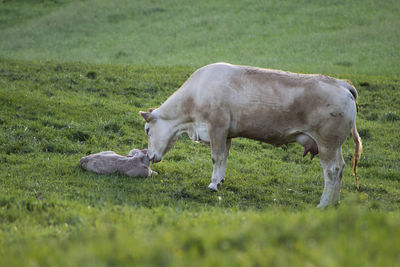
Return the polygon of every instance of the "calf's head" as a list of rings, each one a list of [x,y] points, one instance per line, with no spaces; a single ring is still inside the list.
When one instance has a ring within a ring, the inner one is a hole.
[[[145,127],[145,131],[148,137],[148,151],[147,153],[150,161],[154,163],[161,161],[162,157],[170,150],[175,143],[177,139],[177,132],[174,126],[173,121],[164,119],[158,114],[157,110],[150,109],[146,112],[140,111],[140,114],[146,122]]]

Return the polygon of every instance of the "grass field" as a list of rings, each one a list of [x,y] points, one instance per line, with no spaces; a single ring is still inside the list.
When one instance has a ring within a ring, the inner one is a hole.
[[[200,5],[185,1],[3,1],[0,9],[0,266],[342,266],[396,266],[400,264],[400,130],[399,3],[395,1],[276,1],[254,3],[245,1],[202,1]],[[217,194],[207,190],[212,168],[209,149],[182,136],[162,162],[151,167],[161,174],[151,178],[131,178],[118,175],[96,175],[82,170],[79,165],[80,157],[108,149],[124,155],[132,148],[144,148],[147,144],[139,111],[158,106],[181,85],[198,66],[219,60],[303,72],[318,72],[352,80],[358,90],[360,108],[357,124],[364,143],[364,152],[359,167],[360,191],[356,191],[350,168],[353,144],[349,137],[344,146],[345,167],[340,206],[321,211],[316,209],[324,185],[318,157],[312,161],[302,157],[302,147],[292,144],[279,148],[246,139],[234,139],[227,165],[226,181]]]
[[[399,74],[400,48],[400,3],[396,0],[387,0],[383,1],[369,0],[352,1],[330,0],[314,1],[298,0],[248,1],[244,0],[224,1],[203,1],[199,3],[183,0],[153,1],[138,1],[120,0],[116,1],[94,0],[80,1],[45,0],[41,1],[2,1],[0,9],[0,28],[1,32],[0,45],[0,56],[21,59],[28,59],[66,61],[81,61],[85,63],[128,64],[154,66],[194,65],[199,66],[219,61],[304,72],[376,74]]]

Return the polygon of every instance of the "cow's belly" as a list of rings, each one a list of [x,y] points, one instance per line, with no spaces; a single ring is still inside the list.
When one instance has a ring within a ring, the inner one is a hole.
[[[278,146],[289,143],[295,142],[298,135],[301,134],[301,131],[294,129],[287,129],[283,130],[269,129],[268,128],[262,129],[256,128],[256,129],[248,127],[250,128],[239,132],[235,132],[229,135],[231,138],[238,137],[242,137],[260,141],[268,143],[274,145]]]
[[[266,115],[262,117],[254,113],[241,114],[240,116],[233,116],[231,123],[229,134],[231,138],[238,137],[243,137],[268,143],[279,146],[280,145],[295,142],[298,135],[306,130],[306,123],[300,121],[296,117],[281,111],[279,115],[268,112],[260,114],[270,114],[270,116]]]

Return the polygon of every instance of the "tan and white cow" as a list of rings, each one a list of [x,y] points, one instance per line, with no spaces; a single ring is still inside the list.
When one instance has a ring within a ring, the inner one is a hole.
[[[361,154],[362,146],[360,137],[356,129],[357,99],[356,89],[349,82],[321,75],[300,74],[275,70],[221,63],[215,63],[198,69],[182,86],[157,109],[151,109],[147,112],[139,112],[146,121],[145,130],[149,137],[148,154],[151,161],[158,163],[174,144],[180,134],[187,133],[192,140],[204,142],[211,145],[211,155],[213,163],[213,170],[209,189],[217,191],[220,183],[224,181],[226,160],[228,156],[232,138],[243,137],[265,142],[278,146],[294,142],[300,143],[304,148],[304,155],[310,152],[312,158],[319,153],[325,181],[323,193],[318,207],[324,207],[338,202],[344,162],[341,147],[351,130],[356,147],[353,158],[353,171],[356,176],[356,166]]]

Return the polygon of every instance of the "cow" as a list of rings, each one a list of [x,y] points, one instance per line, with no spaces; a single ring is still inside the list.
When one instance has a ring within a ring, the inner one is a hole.
[[[211,182],[208,187],[211,191],[218,191],[218,186],[224,181],[225,167],[231,144],[232,138],[241,137],[261,141],[277,146],[296,142],[304,147],[304,156],[308,153],[313,157],[319,154],[324,176],[324,188],[318,207],[322,208],[339,202],[342,174],[345,163],[342,154],[342,145],[351,131],[355,145],[353,160],[353,171],[358,188],[357,166],[362,150],[362,142],[356,128],[356,115],[358,111],[357,92],[351,82],[317,74],[304,74],[247,66],[234,65],[226,63],[215,63],[203,67],[194,72],[183,85],[158,108],[139,113],[145,121],[145,131],[148,136],[148,158],[153,163],[160,162],[162,158],[172,147],[180,134],[186,133],[193,141],[199,141],[211,145],[211,157],[213,164]]]

